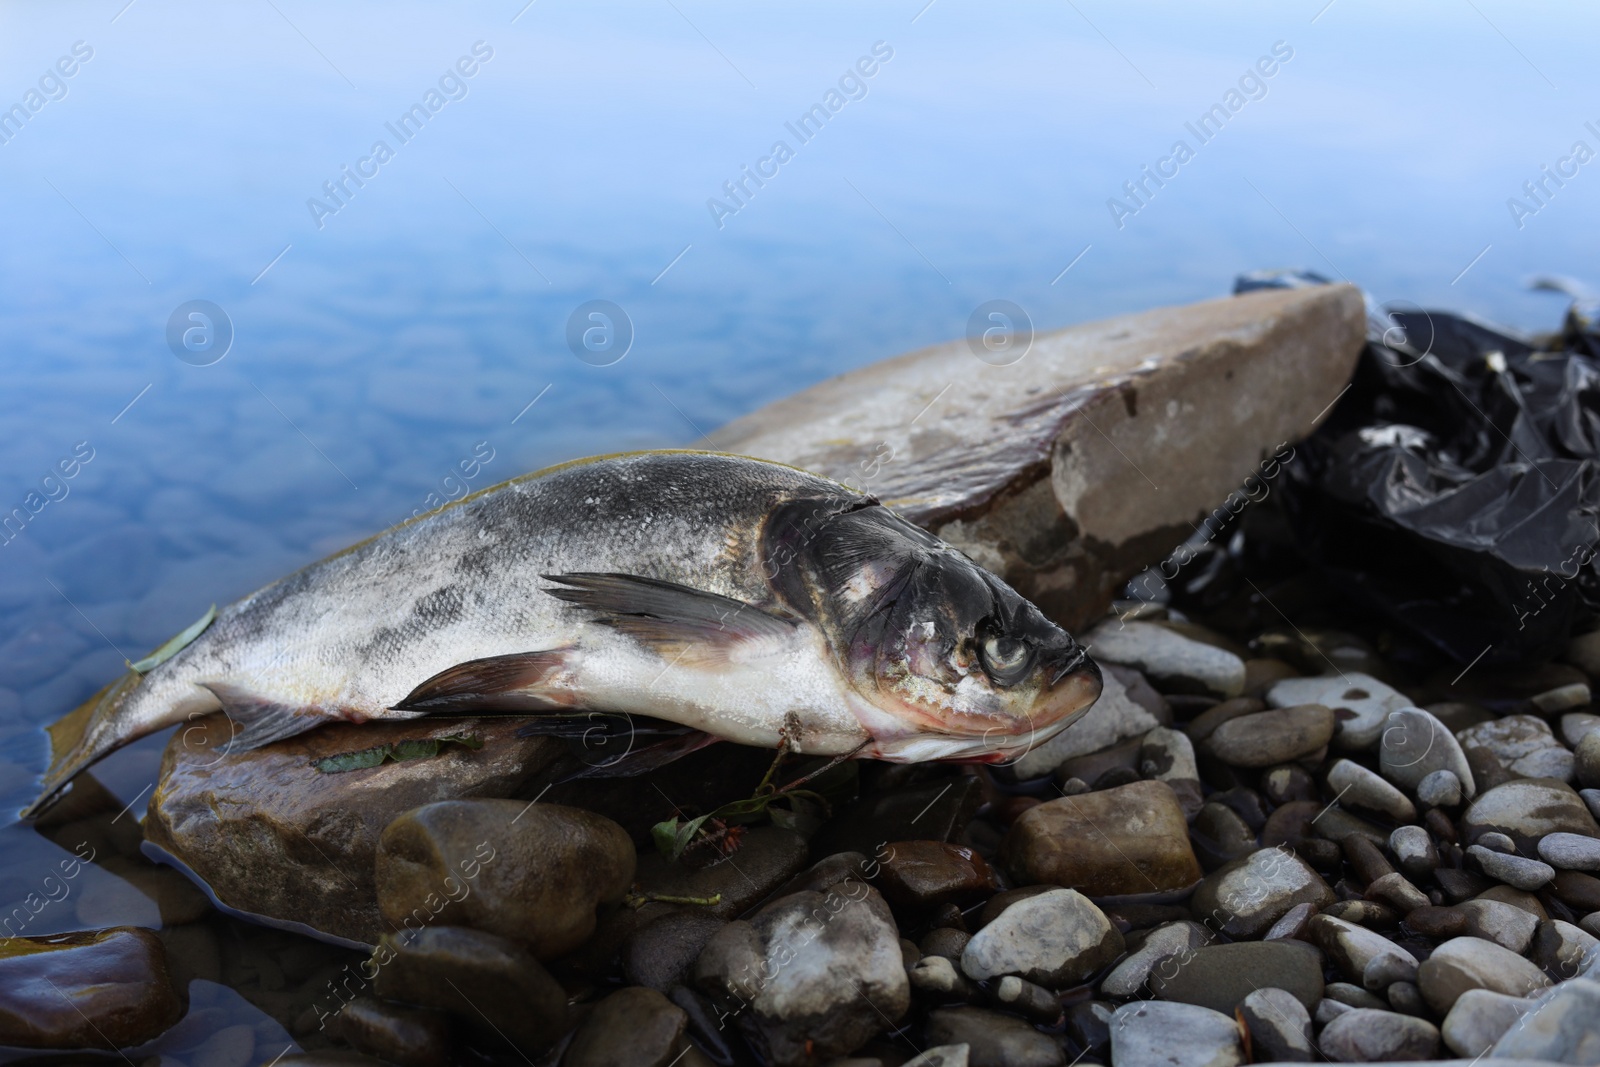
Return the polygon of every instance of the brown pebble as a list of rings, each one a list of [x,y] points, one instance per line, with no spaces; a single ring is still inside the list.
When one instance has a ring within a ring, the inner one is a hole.
[[[1579,871],[1558,871],[1547,887],[1555,898],[1581,914],[1600,911],[1600,879]]]
[[[1315,801],[1285,803],[1271,813],[1261,831],[1261,846],[1265,848],[1277,847],[1282,844],[1292,844],[1315,835],[1312,823],[1324,806]]]
[[[1367,888],[1367,896],[1372,899],[1382,901],[1393,906],[1403,913],[1430,904],[1429,897],[1397,871],[1373,881]]]
[[[1440,868],[1434,872],[1434,876],[1447,900],[1457,903],[1476,896],[1488,889],[1493,883],[1483,876],[1466,870],[1454,868]]]
[[[1351,834],[1344,839],[1341,845],[1357,876],[1363,884],[1369,886],[1388,875],[1395,874],[1395,869],[1379,848],[1360,834]]]
[[[971,849],[939,841],[912,840],[895,842],[887,846],[888,856],[882,863],[875,881],[884,898],[897,907],[932,909],[948,901],[964,903],[975,901],[1000,888],[994,874],[984,859]]]
[[[1192,742],[1197,745],[1212,733],[1221,724],[1235,718],[1264,711],[1267,707],[1261,700],[1245,697],[1238,697],[1215,705],[1197,715],[1185,728]]]
[[[1253,832],[1260,832],[1269,816],[1268,807],[1262,795],[1253,789],[1241,785],[1228,790],[1215,792],[1207,798],[1208,802],[1220,803],[1233,810]]]
[[[997,819],[1004,825],[1008,826],[1027,810],[1041,803],[1040,798],[1028,796],[1017,795],[1004,797],[993,804],[993,817]]]
[[[1292,846],[1295,853],[1320,873],[1330,874],[1338,870],[1343,861],[1343,854],[1339,844],[1330,840],[1319,838],[1312,838],[1297,843]]]
[[[1502,884],[1493,884],[1476,898],[1497,901],[1511,905],[1529,913],[1541,921],[1546,921],[1551,917],[1537,895]]]
[[[1405,918],[1405,925],[1418,935],[1438,940],[1443,940],[1465,934],[1467,926],[1467,915],[1450,907],[1425,906],[1417,908],[1408,913]]]
[[[1318,797],[1315,780],[1305,768],[1291,764],[1270,768],[1262,774],[1260,782],[1261,791],[1272,804],[1279,805],[1299,801],[1315,801]]]
[[[1440,809],[1430,809],[1424,817],[1424,825],[1438,841],[1453,844],[1457,842],[1458,838],[1455,826],[1448,817]]]

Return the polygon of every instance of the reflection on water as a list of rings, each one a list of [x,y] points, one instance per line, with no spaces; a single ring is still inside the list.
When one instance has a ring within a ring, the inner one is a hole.
[[[1575,141],[1600,149],[1581,102],[1594,97],[1593,13],[1535,16],[1503,6],[1242,5],[1223,15],[1180,6],[1034,5],[997,12],[952,0],[770,11],[715,4],[388,6],[113,4],[0,10],[0,105],[24,110],[0,125],[0,185],[9,208],[1,259],[0,515],[0,801],[14,810],[29,798],[45,752],[40,728],[202,612],[438,501],[572,455],[672,444],[714,446],[717,425],[841,369],[960,334],[980,303],[1011,300],[1040,328],[1222,293],[1239,270],[1296,264],[1361,283],[1379,298],[1470,309],[1528,329],[1554,323],[1560,302],[1523,288],[1531,274],[1588,272],[1599,180],[1576,161]],[[27,932],[205,917],[173,928],[198,976],[250,993],[225,947],[246,934],[136,856],[137,828],[164,739],[152,737],[105,762],[100,809],[79,828],[4,829],[0,902],[46,899]],[[271,1050],[285,1020],[235,1032],[237,996],[197,981],[185,1034]],[[97,851],[57,901],[43,882],[85,840]],[[263,991],[307,980],[258,972]]]

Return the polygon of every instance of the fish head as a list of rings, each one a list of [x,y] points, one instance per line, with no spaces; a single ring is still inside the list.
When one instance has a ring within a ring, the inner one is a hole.
[[[1078,642],[1011,587],[958,550],[878,505],[839,515],[818,529],[800,566],[808,570],[809,600],[852,695],[854,710],[874,742],[864,754],[892,761],[954,760],[991,763],[1011,762],[1080,718],[1101,694],[1101,671]]]

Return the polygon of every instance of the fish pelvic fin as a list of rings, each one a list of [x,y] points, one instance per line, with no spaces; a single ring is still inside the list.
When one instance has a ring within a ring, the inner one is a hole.
[[[702,667],[726,663],[739,652],[755,652],[784,645],[796,632],[797,622],[743,601],[653,578],[617,573],[578,572],[541,577],[560,584],[545,591],[571,605],[601,613],[596,621],[629,636],[669,660]]]
[[[568,676],[568,658],[575,649],[568,647],[496,656],[467,661],[443,670],[418,685],[392,709],[429,714],[527,713],[573,708],[574,694],[562,684]]]
[[[130,670],[116,681],[103,688],[88,700],[47,728],[51,753],[50,764],[42,778],[40,795],[22,811],[21,818],[34,819],[48,808],[74,776],[129,740],[110,728],[122,703],[141,685],[143,675]]]
[[[317,708],[282,703],[231,683],[213,681],[198,683],[212,693],[222,705],[222,711],[232,724],[232,736],[224,751],[246,752],[294,736],[327,722],[348,720],[346,715]]]

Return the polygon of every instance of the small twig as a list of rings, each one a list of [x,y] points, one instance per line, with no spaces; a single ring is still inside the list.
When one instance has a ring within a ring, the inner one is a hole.
[[[705,897],[685,896],[641,892],[630,893],[623,899],[626,905],[637,910],[650,903],[679,904],[705,906],[718,906],[721,902],[721,894],[717,893]]]

